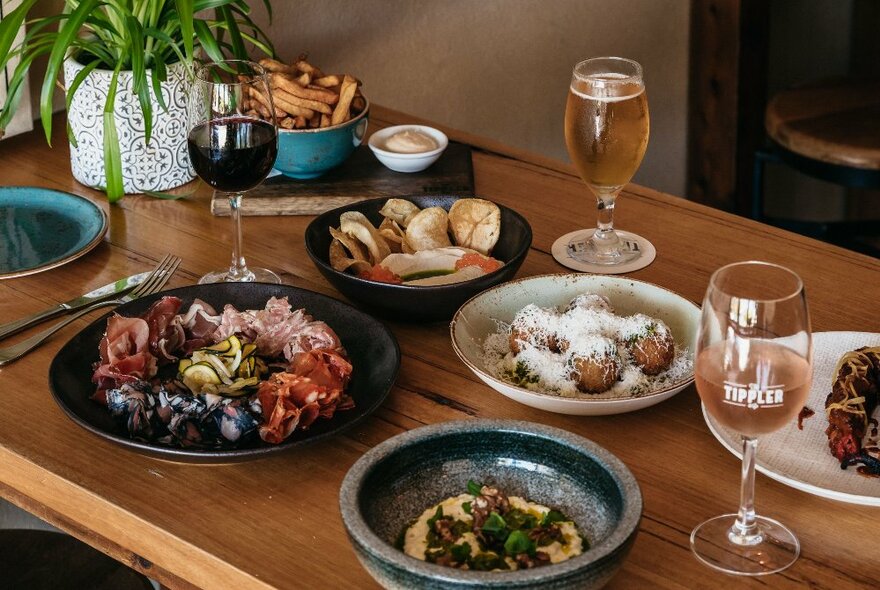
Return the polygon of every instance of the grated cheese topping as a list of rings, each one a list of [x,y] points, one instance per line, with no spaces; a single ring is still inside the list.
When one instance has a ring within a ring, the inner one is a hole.
[[[482,364],[493,377],[533,391],[575,398],[606,399],[644,395],[682,379],[693,369],[688,349],[676,346],[673,360],[666,370],[655,376],[645,375],[633,360],[626,345],[647,337],[664,338],[672,333],[661,320],[642,314],[624,317],[615,315],[611,304],[602,296],[589,293],[577,296],[561,312],[554,308],[541,308],[533,304],[522,309],[509,324],[497,320],[498,332],[489,335],[483,342]],[[616,356],[621,370],[618,380],[609,390],[597,394],[580,392],[577,387],[577,377],[573,374],[572,363],[575,358],[603,359]],[[511,352],[508,335],[512,328],[527,334],[527,339],[519,341],[520,353]],[[559,343],[552,351],[547,343]]]

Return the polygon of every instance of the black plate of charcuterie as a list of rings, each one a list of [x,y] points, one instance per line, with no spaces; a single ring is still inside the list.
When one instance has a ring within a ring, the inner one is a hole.
[[[330,437],[364,419],[381,405],[396,379],[401,355],[394,335],[380,321],[336,299],[292,286],[255,283],[222,283],[178,288],[135,300],[94,321],[65,344],[52,361],[49,372],[50,387],[57,403],[74,422],[95,434],[137,452],[171,460],[200,463],[234,462],[258,458]],[[211,379],[204,379],[206,365]],[[190,365],[202,364],[197,372]]]

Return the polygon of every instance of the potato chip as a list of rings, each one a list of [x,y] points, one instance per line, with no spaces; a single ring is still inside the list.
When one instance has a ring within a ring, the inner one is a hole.
[[[402,227],[406,228],[410,221],[420,210],[418,206],[411,202],[403,199],[392,198],[387,200],[380,211],[381,215],[394,221]]]
[[[406,228],[406,240],[414,251],[428,250],[434,248],[447,247],[452,245],[448,233],[448,214],[442,207],[431,207],[422,210],[412,217]]]
[[[471,198],[457,200],[449,210],[449,226],[455,241],[456,245],[475,250],[484,255],[489,255],[499,239],[501,224],[501,215],[499,207],[495,204],[487,200]]]
[[[329,249],[329,257],[331,266],[336,270],[340,272],[344,272],[351,267],[356,275],[363,271],[370,271],[372,267],[369,262],[362,260],[357,260],[349,257],[348,254],[341,241],[337,239],[333,239]]]
[[[386,240],[390,248],[392,253],[402,253],[402,244],[405,240],[405,234],[398,224],[390,218],[385,217],[379,227],[379,232]]]
[[[341,231],[350,235],[358,240],[366,246],[370,254],[370,263],[377,264],[390,254],[390,249],[385,239],[379,232],[362,213],[355,211],[348,211],[341,214],[340,219],[340,227]]]
[[[346,248],[348,252],[354,260],[370,262],[369,254],[365,246],[355,238],[344,232],[336,228],[330,227],[329,232],[334,239],[340,242]]]

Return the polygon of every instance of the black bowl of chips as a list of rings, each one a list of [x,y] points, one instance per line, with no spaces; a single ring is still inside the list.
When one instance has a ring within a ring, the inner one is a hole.
[[[411,322],[448,321],[462,304],[477,293],[513,278],[526,257],[532,241],[531,227],[523,216],[509,208],[480,199],[447,195],[419,196],[396,199],[381,198],[368,200],[329,211],[315,218],[305,230],[305,243],[308,254],[320,272],[345,296],[370,312],[387,319]],[[423,271],[425,258],[433,259],[428,246],[438,244],[446,256],[461,256],[468,265],[478,266],[483,272],[456,263],[458,270]],[[409,275],[399,269],[411,269],[410,262],[423,265]],[[451,280],[460,270],[466,280],[436,284]],[[399,276],[384,265],[404,273]],[[498,262],[485,264],[490,257]],[[384,281],[410,279],[403,282]]]

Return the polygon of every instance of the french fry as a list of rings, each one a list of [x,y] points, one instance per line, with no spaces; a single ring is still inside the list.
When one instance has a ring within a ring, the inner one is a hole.
[[[269,73],[269,82],[272,92],[276,124],[283,129],[315,129],[337,125],[364,111],[367,103],[360,91],[361,81],[350,75],[327,75],[308,61],[308,53],[299,55],[291,65],[269,58],[261,59],[260,63]],[[267,95],[251,90],[245,96],[243,103],[251,112],[268,120],[272,118]]]
[[[341,83],[339,76],[333,75],[328,75],[323,77],[317,78],[313,78],[312,83],[315,87],[316,86],[323,88],[328,88],[332,87],[337,86]]]
[[[339,98],[338,102],[332,112],[331,121],[331,125],[336,125],[345,121],[350,115],[349,110],[357,85],[357,81],[349,75],[345,75],[341,84]]]
[[[303,87],[294,80],[286,76],[277,74],[272,74],[270,80],[271,85],[273,89],[280,88],[293,95],[300,98],[321,102],[331,105],[336,103],[339,98],[335,93],[325,89],[314,89]]]
[[[262,114],[257,111],[253,109],[250,109],[246,111],[245,110],[244,114],[249,117],[258,118],[262,116]]]
[[[289,93],[281,87],[273,88],[276,103],[284,110],[291,114],[295,114],[292,109],[301,109],[303,108],[324,113],[330,114],[334,111],[331,106],[322,102],[299,97]],[[302,113],[303,117],[306,114]]]
[[[321,70],[315,67],[306,61],[306,57],[300,55],[300,58],[293,64],[293,68],[299,71],[311,74],[313,78],[319,78],[324,76]]]
[[[302,73],[302,74],[292,79],[299,85],[305,87],[310,85],[312,76],[308,73]]]
[[[259,63],[263,68],[269,72],[279,72],[291,74],[296,74],[295,68],[276,60],[269,58],[264,58],[259,60]]]

